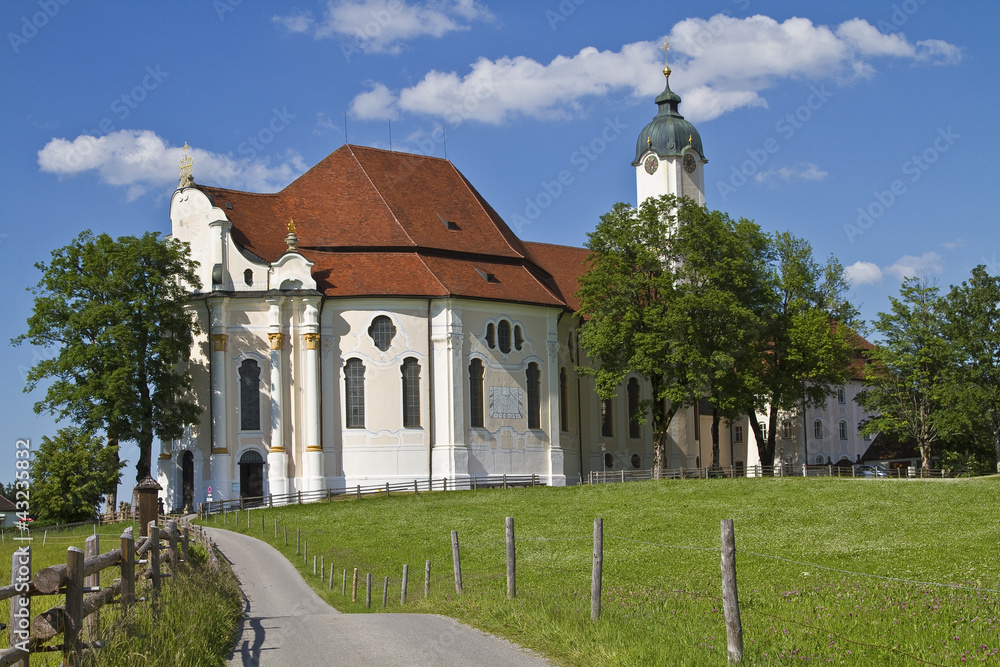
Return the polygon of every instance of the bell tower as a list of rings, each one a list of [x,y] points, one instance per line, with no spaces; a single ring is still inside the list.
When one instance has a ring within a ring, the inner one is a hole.
[[[665,89],[655,100],[659,110],[655,117],[641,131],[637,140],[635,160],[631,163],[636,168],[637,201],[639,205],[648,198],[668,194],[687,196],[699,204],[704,204],[704,166],[707,162],[703,150],[701,137],[696,128],[677,111],[682,98],[671,90],[669,84],[670,69],[668,65],[662,70],[666,80]],[[661,48],[666,52],[669,48],[669,42]]]

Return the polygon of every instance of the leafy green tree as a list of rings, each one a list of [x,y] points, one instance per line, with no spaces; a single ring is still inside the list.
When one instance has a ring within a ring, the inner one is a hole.
[[[970,279],[957,286],[952,287],[942,305],[945,319],[944,334],[954,347],[956,354],[956,365],[953,370],[952,406],[953,430],[962,432],[964,440],[974,451],[977,440],[989,443],[994,463],[1000,460],[1000,277],[988,275],[984,265],[973,268]]]
[[[834,386],[845,383],[849,375],[851,353],[854,346],[857,312],[846,298],[847,286],[842,265],[832,255],[823,266],[815,261],[811,245],[805,240],[785,232],[776,234],[771,241],[774,253],[771,310],[764,315],[766,326],[755,348],[759,354],[748,369],[755,391],[747,394],[748,402],[744,407],[757,443],[759,459],[766,464],[774,460],[778,413],[800,407],[823,407]],[[761,428],[756,415],[766,410],[768,417],[766,436]]]
[[[766,317],[773,309],[773,275],[767,270],[772,254],[769,237],[753,222],[746,219],[733,220],[725,213],[701,207],[688,207],[679,212],[679,221],[673,240],[676,287],[672,301],[666,305],[669,338],[666,342],[671,348],[678,367],[684,370],[683,383],[690,395],[706,397],[712,409],[712,467],[720,465],[720,423],[722,419],[735,420],[745,415],[744,406],[759,393],[757,365],[767,329]]]
[[[646,200],[639,209],[620,202],[603,216],[595,231],[589,234],[589,270],[580,278],[580,314],[586,318],[580,333],[580,344],[596,363],[594,367],[579,369],[594,376],[598,394],[606,399],[614,397],[618,387],[629,373],[638,373],[650,383],[654,400],[641,402],[639,415],[629,415],[644,421],[649,410],[654,437],[655,470],[659,471],[670,423],[677,410],[691,404],[695,397],[682,383],[683,372],[668,343],[669,329],[667,304],[673,299],[675,279],[672,263],[664,260],[671,254],[671,236],[676,224],[676,206],[691,207],[691,201],[679,202],[673,197]]]
[[[651,416],[657,471],[660,467],[669,426],[675,413],[707,395],[713,406],[713,464],[719,463],[719,419],[737,415],[741,392],[746,392],[747,350],[759,339],[762,326],[759,315],[770,293],[766,286],[767,238],[754,223],[702,207],[689,200],[666,196],[647,200],[638,209],[619,202],[606,214],[588,240],[590,269],[580,280],[580,313],[585,319],[579,340],[596,366],[580,370],[594,374],[598,395],[611,399],[629,372],[639,374],[650,383],[652,398],[641,402],[637,413],[629,417],[644,423]]]
[[[104,439],[77,427],[67,427],[59,430],[54,439],[43,435],[39,448],[33,452],[30,464],[31,484],[31,511],[40,522],[45,524],[74,522],[89,519],[96,515],[102,496],[112,494],[120,481],[121,469],[125,464],[119,461],[117,447],[105,444]]]
[[[16,502],[16,488],[13,482],[4,485],[0,484],[0,496],[4,497],[12,502]]]
[[[891,297],[891,313],[879,313],[874,326],[882,339],[876,348],[867,352],[868,361],[865,380],[867,388],[856,397],[856,401],[874,416],[862,423],[861,430],[865,434],[884,433],[902,441],[915,440],[921,454],[923,472],[930,470],[932,451],[950,436],[948,405],[953,399],[954,385],[947,381],[947,375],[957,362],[954,348],[945,337],[943,307],[937,289],[916,278],[906,278],[902,285],[899,298]]]
[[[185,425],[193,423],[200,411],[190,394],[191,377],[186,368],[197,326],[192,313],[184,306],[188,288],[201,288],[186,244],[148,232],[140,237],[125,236],[117,239],[84,231],[69,245],[53,251],[51,262],[35,264],[44,275],[32,290],[35,295],[34,310],[28,321],[28,331],[11,342],[56,348],[57,353],[34,366],[28,373],[26,392],[48,383],[45,397],[34,405],[36,412],[50,411],[59,419],[69,418],[88,432],[105,431],[110,439],[138,443],[137,481],[150,474],[153,438],[179,438]]]

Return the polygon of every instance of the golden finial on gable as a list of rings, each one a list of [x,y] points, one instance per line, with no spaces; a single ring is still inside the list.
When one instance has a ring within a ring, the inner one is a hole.
[[[285,241],[288,247],[286,252],[297,252],[298,239],[295,230],[295,224],[293,219],[289,219],[287,226],[287,234],[285,238]]]
[[[189,147],[186,141],[183,147],[183,156],[179,163],[180,171],[180,176],[179,181],[180,187],[188,187],[194,185],[193,174],[193,157],[188,155],[188,151]]]
[[[290,234],[295,232],[295,224],[293,219],[289,219],[287,226],[287,230]]]

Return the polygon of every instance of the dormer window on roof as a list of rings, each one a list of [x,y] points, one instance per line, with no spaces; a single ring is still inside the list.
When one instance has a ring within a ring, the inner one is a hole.
[[[453,231],[457,231],[462,228],[455,222],[447,220],[439,214],[438,216],[440,221],[445,225],[448,230]]]
[[[498,283],[500,282],[493,273],[485,272],[477,268],[475,270],[478,275],[486,281],[490,283]]]

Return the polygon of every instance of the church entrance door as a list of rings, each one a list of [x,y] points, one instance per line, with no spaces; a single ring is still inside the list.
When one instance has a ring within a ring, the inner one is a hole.
[[[260,454],[254,450],[249,450],[241,456],[239,463],[240,469],[240,498],[255,498],[260,499],[263,495],[263,466],[264,462]]]
[[[186,514],[192,512],[194,507],[194,458],[192,452],[188,450],[182,454],[182,502],[183,510]]]

